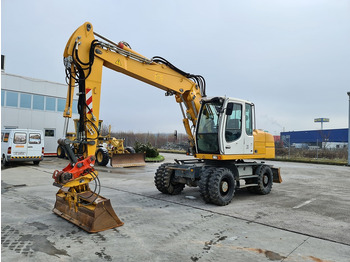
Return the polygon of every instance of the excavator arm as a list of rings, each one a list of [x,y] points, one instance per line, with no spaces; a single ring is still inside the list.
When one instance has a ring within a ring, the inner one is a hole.
[[[102,74],[103,67],[125,74],[163,90],[169,95],[174,95],[176,101],[180,106],[183,116],[183,122],[194,153],[195,141],[193,133],[196,125],[201,100],[205,95],[205,82],[203,77],[186,73],[177,68],[166,60],[160,57],[147,58],[132,50],[128,44],[121,42],[117,44],[93,32],[93,26],[87,22],[78,28],[71,36],[64,50],[64,62],[68,87],[65,109],[63,115],[66,119],[65,128],[67,130],[69,120],[72,116],[73,99],[74,93],[78,93],[78,111],[79,117],[76,140],[60,139],[59,143],[65,150],[70,161],[69,165],[61,171],[56,170],[53,175],[54,185],[61,188],[56,195],[56,203],[53,211],[58,215],[81,227],[88,232],[96,232],[123,225],[123,223],[117,216],[112,208],[109,200],[99,195],[100,185],[97,172],[94,168],[96,148],[99,136],[99,121]],[[79,148],[83,148],[82,157],[76,158],[69,143],[79,143]],[[95,189],[91,190],[89,184],[95,181]]]
[[[64,62],[66,69],[68,88],[66,107],[64,113],[64,117],[70,118],[72,115],[72,105],[74,89],[75,85],[79,87],[79,92],[78,111],[80,115],[80,122],[85,124],[80,125],[80,137],[86,138],[87,149],[84,156],[94,155],[96,145],[94,142],[97,136],[97,129],[99,118],[102,72],[103,67],[119,72],[154,86],[165,91],[167,95],[174,95],[176,102],[180,104],[181,109],[183,116],[183,123],[190,142],[191,148],[195,145],[192,128],[196,125],[201,100],[205,96],[205,82],[203,77],[186,73],[177,68],[161,57],[155,57],[149,59],[132,50],[128,44],[121,42],[117,44],[94,32],[91,24],[87,22],[77,29],[70,38],[65,48],[64,55]],[[95,39],[96,35],[100,40]]]

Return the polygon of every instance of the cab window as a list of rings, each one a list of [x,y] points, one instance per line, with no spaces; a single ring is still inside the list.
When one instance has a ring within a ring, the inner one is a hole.
[[[215,154],[219,153],[218,134],[219,117],[221,111],[222,103],[218,101],[208,102],[203,105],[201,110],[198,122],[197,137],[197,147],[199,153],[215,153]]]
[[[252,110],[252,105],[250,104],[246,104],[245,107],[245,118],[246,134],[251,136],[252,134],[253,136],[253,127]]]
[[[232,104],[232,113],[229,115],[227,115],[225,131],[225,138],[227,142],[232,142],[240,138],[241,137],[242,129],[242,106],[241,104],[233,103],[229,103]]]

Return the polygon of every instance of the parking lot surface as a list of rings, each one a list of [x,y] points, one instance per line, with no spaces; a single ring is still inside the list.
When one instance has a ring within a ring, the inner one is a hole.
[[[87,233],[52,212],[58,188],[53,186],[52,172],[57,169],[61,170],[69,163],[66,159],[46,158],[38,167],[31,163],[17,164],[1,170],[2,189],[1,194],[1,251],[2,261],[319,261],[349,261],[350,255],[350,167],[266,161],[277,167],[281,167],[282,183],[273,185],[271,193],[264,196],[252,194],[243,189],[236,191],[233,201],[224,207],[207,204],[201,199],[198,189],[186,187],[180,195],[172,196],[161,194],[154,186],[154,174],[160,163],[149,163],[144,167],[123,168],[97,167],[102,186],[100,194],[104,197],[109,198],[116,213],[125,224],[121,227],[92,234]],[[185,155],[163,154],[166,158],[165,162],[187,158]]]

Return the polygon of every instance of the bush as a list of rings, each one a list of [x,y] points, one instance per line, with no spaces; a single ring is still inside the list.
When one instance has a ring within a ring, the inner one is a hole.
[[[146,153],[146,157],[153,158],[157,157],[159,154],[158,150],[151,145],[150,143],[145,144],[138,142],[136,142],[134,148],[137,153],[141,153],[145,152]]]

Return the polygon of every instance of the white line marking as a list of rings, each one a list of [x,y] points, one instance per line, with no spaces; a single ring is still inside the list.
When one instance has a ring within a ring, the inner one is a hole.
[[[308,204],[309,204],[315,200],[316,200],[316,198],[312,198],[312,199],[306,201],[298,205],[293,207],[293,209],[297,209]]]

